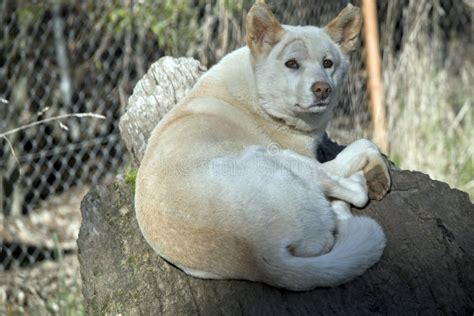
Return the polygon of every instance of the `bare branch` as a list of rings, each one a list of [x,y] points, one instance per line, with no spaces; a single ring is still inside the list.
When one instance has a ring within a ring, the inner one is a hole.
[[[106,117],[105,116],[93,113],[73,113],[71,114],[66,114],[52,117],[48,118],[28,124],[2,133],[0,133],[0,137],[5,138],[5,136],[7,136],[28,128],[52,121],[59,120],[72,117],[80,117],[78,118],[88,117],[100,119],[105,119]]]
[[[1,136],[7,143],[17,164],[19,168],[20,164],[20,163],[15,151],[13,147],[13,146],[9,140],[6,136]],[[19,170],[20,176],[22,175],[22,171],[20,167]]]

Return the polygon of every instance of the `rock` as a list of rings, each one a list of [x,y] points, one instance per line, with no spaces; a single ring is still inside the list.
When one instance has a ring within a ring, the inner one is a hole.
[[[264,284],[244,281],[222,281],[197,279],[186,275],[154,253],[142,236],[135,218],[133,202],[133,187],[119,180],[107,187],[97,187],[84,198],[81,207],[83,219],[78,241],[85,308],[90,315],[102,314],[145,315],[219,314],[230,315],[253,314],[263,315],[308,314],[409,314],[460,314],[471,315],[474,311],[474,207],[466,193],[450,188],[447,184],[432,180],[422,173],[405,171],[393,171],[393,189],[381,202],[373,201],[363,210],[352,210],[358,214],[366,214],[380,221],[387,235],[388,241],[382,260],[360,277],[344,285],[333,288],[319,288],[310,292],[296,293],[271,287]]]
[[[183,58],[163,57],[153,64],[143,78],[138,81],[130,98],[126,113],[121,118],[119,124],[122,139],[123,139],[129,152],[131,153],[133,162],[138,166],[144,154],[147,140],[152,130],[165,114],[187,94],[189,90],[193,87],[197,80],[206,70],[198,61],[192,58]]]

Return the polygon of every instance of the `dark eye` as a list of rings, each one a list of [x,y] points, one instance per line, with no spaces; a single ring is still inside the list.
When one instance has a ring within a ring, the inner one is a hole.
[[[331,68],[333,66],[333,62],[329,59],[325,59],[323,62],[323,67],[326,68]]]
[[[298,62],[294,59],[289,59],[291,60],[288,60],[285,64],[286,67],[292,69],[298,69],[299,67],[299,66]]]

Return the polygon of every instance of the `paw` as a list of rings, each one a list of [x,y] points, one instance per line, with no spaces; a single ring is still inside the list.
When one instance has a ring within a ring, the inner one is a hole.
[[[391,179],[386,160],[382,155],[378,154],[370,157],[369,162],[363,169],[365,177],[367,181],[368,191],[370,199],[380,200],[386,195],[390,188],[391,184]]]

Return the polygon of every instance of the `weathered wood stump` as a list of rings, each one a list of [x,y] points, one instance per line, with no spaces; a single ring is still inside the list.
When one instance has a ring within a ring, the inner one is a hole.
[[[138,166],[145,152],[146,144],[152,130],[168,111],[172,109],[188,92],[194,85],[201,75],[205,72],[206,68],[200,64],[197,60],[190,58],[181,58],[163,57],[153,64],[145,75],[136,85],[132,95],[129,99],[129,104],[126,112],[120,119],[119,125],[121,136],[125,143],[128,150],[131,154],[133,163]]]
[[[382,202],[372,201],[367,208],[354,212],[372,216],[382,224],[387,235],[388,243],[382,260],[362,276],[344,285],[334,288],[320,288],[310,292],[298,293],[277,289],[263,284],[241,281],[200,280],[187,275],[159,257],[148,245],[140,233],[133,206],[133,186],[124,184],[120,180],[108,187],[98,187],[85,197],[81,207],[83,220],[78,241],[85,306],[90,315],[116,314],[131,315],[176,315],[191,314],[212,315],[216,314],[227,315],[253,314],[260,315],[311,315],[318,314],[331,315],[384,314],[415,315],[452,314],[471,315],[474,310],[474,234],[474,207],[465,193],[450,189],[447,184],[431,180],[428,176],[420,173],[404,171],[393,171],[393,189]]]
[[[218,314],[229,315],[252,314],[262,315],[367,314],[451,314],[472,315],[474,311],[474,207],[466,193],[450,188],[447,184],[432,180],[423,173],[393,170],[393,189],[381,202],[373,201],[363,210],[353,209],[354,213],[368,215],[378,220],[384,228],[388,241],[382,260],[360,277],[341,286],[297,293],[271,287],[264,284],[236,280],[222,281],[197,279],[187,275],[155,254],[143,238],[136,221],[133,201],[134,187],[120,179],[108,187],[97,187],[84,198],[81,208],[83,219],[78,241],[85,308],[92,315],[100,314],[147,315]],[[122,134],[137,166],[140,161],[151,129],[159,120],[185,93],[176,94],[172,83],[182,77],[189,78],[177,87],[183,91],[188,90],[203,71],[198,62],[168,59],[168,66],[153,66],[133,92],[141,96],[130,100],[129,112],[120,123]],[[163,95],[172,96],[174,103],[170,104]],[[167,75],[168,69],[175,75]]]

